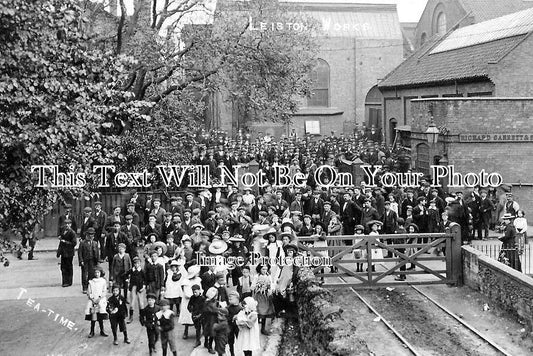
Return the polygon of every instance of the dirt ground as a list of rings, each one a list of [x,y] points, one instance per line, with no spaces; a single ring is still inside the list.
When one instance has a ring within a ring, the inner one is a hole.
[[[398,287],[391,291],[384,289],[362,291],[358,292],[423,355],[453,355],[488,356],[501,354],[486,343],[413,289],[409,287]],[[480,294],[467,288],[451,288],[443,285],[419,288],[462,318],[468,323],[486,335],[510,353],[514,355],[533,355],[533,338],[525,333],[521,324],[494,308],[484,311],[485,300]],[[334,292],[336,300],[345,311],[343,316],[355,325],[368,344],[374,355],[384,356],[409,355],[409,353],[390,331],[386,330],[383,323],[375,320],[375,315],[369,311],[349,289],[339,289]]]

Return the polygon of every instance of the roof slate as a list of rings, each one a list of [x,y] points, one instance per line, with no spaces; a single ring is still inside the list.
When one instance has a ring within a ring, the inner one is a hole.
[[[390,73],[386,77],[378,86],[381,88],[413,86],[436,83],[449,82],[459,80],[488,77],[488,66],[489,62],[496,61],[509,51],[523,39],[527,35],[518,35],[472,46],[438,53],[430,54],[430,50],[439,40],[427,44],[422,47]]]

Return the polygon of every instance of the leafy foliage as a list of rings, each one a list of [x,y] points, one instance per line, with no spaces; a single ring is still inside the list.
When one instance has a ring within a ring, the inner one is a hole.
[[[134,163],[130,168],[141,166],[151,169],[158,159],[166,162],[170,151],[173,163],[183,162],[183,151],[175,152],[176,145],[170,146],[166,152],[158,148],[167,147],[171,141],[163,139],[171,132],[181,143],[191,137],[187,134],[205,123],[209,127],[210,122],[206,121],[206,99],[220,94],[226,100],[234,103],[239,112],[240,125],[252,120],[267,120],[276,121],[289,120],[291,114],[297,110],[298,98],[309,94],[309,73],[314,63],[318,47],[313,31],[318,31],[317,21],[300,14],[297,10],[275,0],[256,0],[248,2],[218,1],[216,9],[208,7],[211,2],[204,0],[153,0],[149,1],[134,1],[134,13],[129,17],[123,12],[117,26],[116,42],[107,43],[108,49],[119,48],[119,51],[135,58],[138,63],[124,83],[123,89],[132,93],[136,99],[154,102],[156,106],[151,113],[153,122],[130,122],[123,153],[128,156],[136,152],[127,162]],[[254,28],[259,21],[271,24],[283,23],[284,27],[260,31]],[[191,25],[189,21],[192,14],[210,19],[206,25]],[[297,31],[289,27],[290,22],[306,26],[305,31]]]
[[[0,228],[22,228],[34,225],[38,217],[48,211],[59,197],[57,193],[82,194],[80,190],[71,189],[37,188],[30,169],[31,165],[57,165],[62,168],[71,167],[76,171],[89,170],[93,164],[109,163],[119,159],[116,147],[120,142],[121,123],[132,119],[143,120],[147,118],[141,113],[151,106],[146,103],[132,101],[133,94],[121,90],[118,84],[125,79],[135,62],[131,57],[121,56],[116,57],[92,47],[80,28],[83,21],[81,9],[76,2],[69,0],[32,1],[28,0],[0,0],[0,109],[2,113],[0,127]]]

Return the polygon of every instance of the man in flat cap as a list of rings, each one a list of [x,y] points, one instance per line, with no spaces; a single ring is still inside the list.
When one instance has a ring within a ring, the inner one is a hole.
[[[136,227],[140,227],[140,217],[138,213],[136,212],[135,205],[134,203],[128,203],[126,207],[126,215],[128,215],[132,217],[132,224],[138,226]]]
[[[105,245],[105,232],[104,230],[106,223],[108,217],[105,211],[102,210],[102,202],[96,201],[94,204],[94,209],[92,213],[92,217],[96,223],[94,227],[96,232],[95,235],[95,240],[100,244],[101,248],[101,255],[103,255],[103,248]]]
[[[126,218],[126,224],[121,227],[121,232],[126,236],[128,243],[126,243],[127,249],[126,251],[132,258],[136,256],[137,250],[136,252],[136,247],[142,245],[142,239],[139,227],[133,223],[133,215],[126,215],[125,220]]]
[[[64,210],[65,210],[64,214],[60,215],[58,221],[58,236],[60,235],[65,225],[65,221],[67,220],[71,220],[71,228],[75,231],[77,231],[77,226],[76,222],[72,213],[72,205],[68,203],[67,202],[64,206]]]
[[[72,285],[73,273],[73,259],[75,252],[75,247],[77,243],[77,237],[75,231],[71,229],[72,224],[72,220],[66,220],[65,225],[63,229],[62,234],[58,237],[60,242],[58,247],[56,257],[62,259],[60,263],[62,276],[62,287],[67,287]]]
[[[158,224],[162,225],[166,211],[165,209],[161,207],[161,199],[156,197],[153,201],[153,208],[151,212],[151,215],[155,215],[157,224]]]
[[[80,244],[78,251],[78,258],[81,269],[81,274],[83,293],[86,294],[89,282],[90,279],[94,278],[94,270],[97,265],[100,258],[98,242],[94,241],[95,229],[91,227],[87,231],[84,240]]]
[[[96,226],[96,222],[92,216],[92,210],[90,207],[86,207],[82,210],[84,215],[82,219],[81,225],[79,229],[79,235],[82,240],[85,237],[86,231],[91,227],[96,229],[97,225]]]

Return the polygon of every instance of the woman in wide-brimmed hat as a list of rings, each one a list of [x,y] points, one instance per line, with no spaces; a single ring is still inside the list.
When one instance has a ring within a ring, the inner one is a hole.
[[[91,330],[89,335],[90,339],[94,336],[94,332],[96,321],[98,321],[100,328],[100,336],[108,336],[104,331],[103,321],[109,318],[106,310],[107,304],[107,281],[103,278],[105,274],[103,270],[99,265],[94,270],[94,278],[89,281],[87,295],[89,299],[85,309],[85,320],[91,321]]]
[[[254,299],[258,301],[258,309],[257,309],[261,326],[261,333],[268,334],[265,328],[267,318],[272,318],[275,313],[274,307],[272,299],[272,295],[274,288],[274,282],[269,272],[270,268],[270,264],[259,264],[256,269],[258,274],[252,285],[253,295]]]
[[[502,242],[502,246],[499,258],[498,260],[516,270],[521,272],[521,262],[519,256],[516,238],[516,229],[513,223],[515,216],[509,213],[504,213],[502,219],[504,226],[504,235],[499,238]]]
[[[181,285],[182,283],[183,295],[182,300],[180,306],[180,312],[178,322],[179,323],[185,326],[183,337],[185,340],[188,336],[188,327],[194,325],[190,311],[189,313],[188,307],[189,301],[193,294],[192,286],[196,284],[201,285],[202,281],[199,275],[200,275],[201,267],[198,265],[193,265],[188,268],[187,273],[182,279]]]

